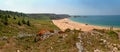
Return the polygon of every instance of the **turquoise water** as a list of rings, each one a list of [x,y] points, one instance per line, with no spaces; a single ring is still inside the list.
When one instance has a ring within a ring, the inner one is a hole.
[[[110,16],[90,16],[82,17],[78,17],[74,18],[74,17],[69,18],[70,20],[82,23],[93,25],[100,26],[111,27],[111,26],[119,28],[118,27],[120,28],[120,15],[112,15]]]

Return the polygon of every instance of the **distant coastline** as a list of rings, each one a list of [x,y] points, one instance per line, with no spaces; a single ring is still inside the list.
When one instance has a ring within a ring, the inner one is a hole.
[[[120,22],[119,18],[120,20],[120,15],[104,15],[106,16],[101,15],[99,16],[88,16],[85,18],[79,17],[75,18],[73,17],[69,18],[70,20],[80,23],[84,23],[92,25],[105,27],[109,27],[113,26],[115,28],[120,28],[120,23],[117,22]]]
[[[81,22],[76,21],[69,19],[69,20],[80,23],[85,24],[97,26],[105,27],[109,28],[108,27],[120,28],[120,27],[108,26],[103,25],[93,24]]]
[[[67,18],[63,18],[65,19],[53,20],[52,20],[54,24],[58,27],[63,31],[67,29],[68,28],[72,30],[75,29],[80,30],[81,29],[83,31],[89,31],[95,29],[105,29],[109,30],[111,28],[109,27],[105,27],[101,26],[91,25],[83,23],[76,22],[71,20]],[[113,28],[113,30],[120,30],[120,28]],[[67,23],[66,24],[66,22],[67,22]]]

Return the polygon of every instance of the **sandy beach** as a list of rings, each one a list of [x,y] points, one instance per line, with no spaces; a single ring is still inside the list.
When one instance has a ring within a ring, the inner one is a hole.
[[[93,29],[110,29],[110,27],[105,27],[92,25],[80,23],[72,21],[66,18],[62,19],[56,20],[52,20],[54,24],[58,27],[63,31],[68,28],[72,30],[75,29],[80,30],[81,29],[83,31],[89,31]],[[120,30],[120,28],[113,28],[113,30]]]

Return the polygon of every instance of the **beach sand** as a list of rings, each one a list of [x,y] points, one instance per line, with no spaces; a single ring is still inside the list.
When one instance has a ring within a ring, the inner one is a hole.
[[[109,31],[110,27],[105,27],[92,25],[80,23],[72,21],[66,18],[63,19],[53,20],[52,20],[54,24],[58,27],[63,31],[67,29],[68,28],[72,30],[75,29],[80,30],[81,29],[83,31],[89,31],[93,29],[108,29]],[[120,28],[113,28],[113,30],[120,30]]]

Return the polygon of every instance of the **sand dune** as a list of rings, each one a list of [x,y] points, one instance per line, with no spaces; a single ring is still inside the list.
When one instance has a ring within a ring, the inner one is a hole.
[[[63,31],[68,28],[72,30],[75,29],[79,30],[80,29],[83,31],[89,31],[93,29],[110,29],[110,27],[105,27],[97,26],[86,24],[75,22],[70,20],[66,18],[62,19],[56,20],[52,20],[54,24],[58,27]],[[112,28],[115,30],[120,30],[120,28]]]

